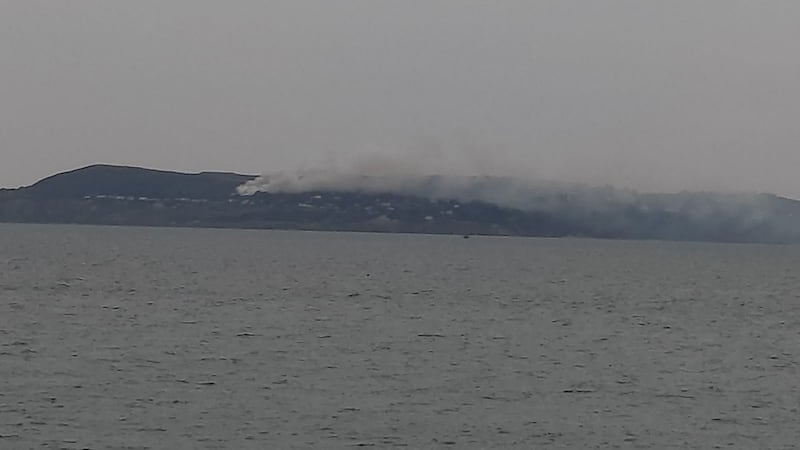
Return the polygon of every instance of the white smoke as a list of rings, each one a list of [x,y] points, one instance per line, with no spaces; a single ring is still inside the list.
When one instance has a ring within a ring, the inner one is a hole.
[[[797,240],[800,235],[800,214],[793,215],[791,211],[798,211],[798,204],[769,194],[692,192],[668,193],[641,193],[628,189],[618,189],[610,186],[596,187],[522,177],[427,173],[433,166],[405,164],[386,158],[374,158],[346,169],[322,169],[272,172],[247,182],[236,189],[240,195],[319,192],[341,192],[375,194],[383,193],[414,196],[433,200],[476,201],[533,212],[547,213],[563,219],[589,224],[615,232],[636,230],[642,237],[653,231],[647,227],[656,227],[665,236],[690,236],[693,229],[716,229],[747,233],[757,233],[765,241]]]
[[[633,201],[636,196],[632,191],[614,189],[609,187],[595,188],[579,185],[508,177],[468,175],[423,175],[398,171],[379,170],[366,173],[351,171],[321,170],[299,170],[293,172],[281,171],[263,175],[247,182],[237,188],[238,194],[248,196],[261,192],[268,193],[298,193],[322,191],[365,193],[388,193],[414,196],[432,199],[487,202],[501,206],[530,210],[551,210],[567,202],[588,209],[604,208]]]
[[[376,176],[320,170],[300,170],[293,172],[282,171],[263,175],[247,182],[236,189],[240,195],[252,195],[258,192],[275,193],[298,193],[316,191],[365,192],[391,192],[406,193],[416,181],[414,176]]]

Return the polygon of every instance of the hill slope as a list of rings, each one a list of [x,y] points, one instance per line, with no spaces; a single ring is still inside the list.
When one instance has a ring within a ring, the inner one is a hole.
[[[28,187],[0,192],[0,221],[10,222],[261,228],[545,236],[577,236],[606,238],[684,240],[735,242],[800,242],[800,202],[767,194],[727,194],[711,193],[641,194],[609,188],[567,187],[537,187],[506,179],[483,178],[452,180],[440,177],[421,178],[412,183],[381,185],[381,179],[368,179],[360,188],[342,184],[325,188],[263,191],[236,189],[243,185],[252,186],[256,177],[231,173],[209,172],[190,174],[132,167],[95,165],[48,177]]]
[[[20,191],[38,198],[52,197],[71,198],[102,195],[113,196],[126,196],[157,198],[195,198],[200,199],[225,198],[237,192],[236,187],[256,177],[232,173],[208,172],[192,174],[134,167],[106,165],[94,165],[58,174],[45,178],[29,187],[23,188]]]

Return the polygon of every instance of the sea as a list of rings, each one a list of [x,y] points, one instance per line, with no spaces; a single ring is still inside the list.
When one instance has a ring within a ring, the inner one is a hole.
[[[335,449],[372,448],[447,449],[632,448],[655,449],[788,449],[800,444],[800,246],[428,235],[4,224],[0,226],[0,449]]]

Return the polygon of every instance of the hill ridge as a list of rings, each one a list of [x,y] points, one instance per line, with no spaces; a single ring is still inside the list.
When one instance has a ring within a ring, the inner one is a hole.
[[[681,240],[735,242],[800,242],[800,202],[771,194],[735,194],[687,192],[675,194],[641,194],[626,190],[582,187],[574,190],[555,187],[543,189],[516,186],[508,179],[474,178],[480,183],[450,186],[446,177],[436,176],[405,191],[388,189],[357,190],[342,184],[307,190],[239,193],[237,189],[259,177],[229,172],[208,171],[191,173],[105,164],[95,164],[48,176],[27,187],[0,191],[0,221],[10,222],[293,229],[541,236],[574,236],[604,238]]]

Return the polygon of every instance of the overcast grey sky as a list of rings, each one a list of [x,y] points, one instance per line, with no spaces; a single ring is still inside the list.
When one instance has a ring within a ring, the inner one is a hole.
[[[282,169],[361,166],[387,162],[429,172],[507,174],[632,187],[644,190],[720,189],[771,191],[800,198],[800,57],[800,1],[613,1],[325,0],[251,1],[185,0],[87,1],[0,0],[0,186],[18,186],[59,171],[99,162],[193,171],[214,169],[257,173]]]

